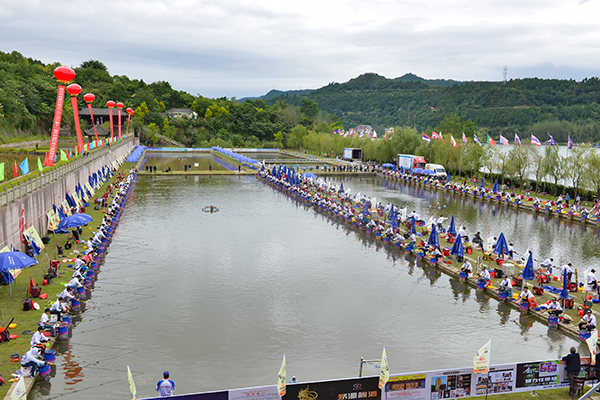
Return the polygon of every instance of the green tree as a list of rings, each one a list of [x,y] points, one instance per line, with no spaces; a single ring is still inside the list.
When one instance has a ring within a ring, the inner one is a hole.
[[[558,182],[566,177],[566,164],[564,158],[559,154],[559,150],[558,146],[547,146],[545,149],[545,155],[542,169],[542,173],[547,176],[553,177],[554,187],[554,196],[558,195],[557,194],[558,186]]]
[[[300,150],[302,145],[304,136],[306,136],[308,132],[306,128],[302,125],[298,125],[291,130],[287,138],[286,144],[288,148],[292,148],[295,149]]]
[[[578,197],[578,192],[580,187],[585,184],[588,175],[587,170],[587,165],[586,161],[588,158],[588,153],[591,151],[589,147],[574,147],[566,158],[566,175],[571,180],[572,186],[574,189],[574,197]]]
[[[278,148],[282,148],[283,134],[281,131],[279,131],[274,135],[274,139],[277,144]]]
[[[305,97],[301,99],[300,104],[300,112],[307,118],[311,120],[315,119],[319,113],[319,109],[318,105],[319,104],[308,98]]]
[[[508,165],[509,170],[512,174],[514,176],[518,177],[519,181],[519,187],[521,191],[523,188],[523,183],[528,176],[531,164],[530,153],[527,148],[521,145],[517,145],[512,147],[512,148],[505,156],[509,162]]]
[[[471,142],[466,147],[464,155],[462,159],[462,164],[465,170],[469,170],[471,175],[476,174],[477,181],[479,181],[479,176],[480,172],[484,165],[486,158],[486,148],[475,143]]]
[[[538,193],[539,191],[539,185],[542,179],[547,176],[544,170],[544,160],[545,156],[543,152],[536,146],[527,146],[530,152],[531,168],[535,176],[535,192]]]

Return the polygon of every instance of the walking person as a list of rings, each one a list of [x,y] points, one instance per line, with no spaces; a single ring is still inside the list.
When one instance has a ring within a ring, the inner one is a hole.
[[[173,381],[169,379],[170,375],[168,371],[163,372],[163,380],[159,381],[157,384],[156,389],[159,393],[159,397],[168,397],[173,396],[173,392],[175,389],[175,384]]]

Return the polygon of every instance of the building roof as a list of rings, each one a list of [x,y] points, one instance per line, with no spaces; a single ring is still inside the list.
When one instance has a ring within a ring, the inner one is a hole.
[[[98,124],[96,126],[96,130],[98,134],[99,137],[106,137],[110,136],[110,130],[105,128],[102,125]],[[89,129],[84,130],[85,135],[91,137],[91,136],[95,137],[94,127],[87,128]]]

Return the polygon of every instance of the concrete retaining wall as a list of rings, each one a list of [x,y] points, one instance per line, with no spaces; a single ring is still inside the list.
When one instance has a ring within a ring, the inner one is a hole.
[[[26,227],[34,225],[41,237],[47,232],[47,218],[46,213],[52,209],[53,204],[59,205],[65,198],[65,193],[75,193],[75,186],[79,183],[83,184],[88,181],[88,176],[97,171],[103,166],[111,163],[119,157],[130,151],[135,145],[139,144],[139,139],[131,137],[106,147],[97,150],[88,155],[19,185],[0,192],[0,248],[11,244],[21,251],[25,250],[20,241],[20,231],[19,227],[22,211],[25,210]]]

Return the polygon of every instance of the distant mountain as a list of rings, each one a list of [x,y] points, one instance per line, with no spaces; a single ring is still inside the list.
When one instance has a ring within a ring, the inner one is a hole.
[[[314,91],[314,89],[294,90],[282,91],[273,89],[266,94],[262,96],[256,97],[247,97],[241,98],[236,101],[241,102],[248,100],[253,100],[260,99],[265,101],[276,97],[283,97],[308,94]]]
[[[408,82],[417,81],[424,82],[428,84],[433,86],[444,87],[451,86],[455,84],[459,84],[460,85],[466,82],[452,80],[440,79],[425,79],[416,75],[412,73],[408,73],[404,75],[394,79],[403,82]]]

